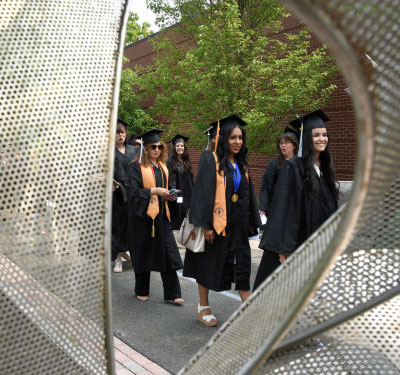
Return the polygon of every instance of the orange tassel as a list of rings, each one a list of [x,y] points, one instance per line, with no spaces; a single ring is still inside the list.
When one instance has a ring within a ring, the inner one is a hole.
[[[215,151],[214,151],[216,155],[217,150],[219,137],[220,129],[220,122],[218,119],[217,131],[215,145]]]

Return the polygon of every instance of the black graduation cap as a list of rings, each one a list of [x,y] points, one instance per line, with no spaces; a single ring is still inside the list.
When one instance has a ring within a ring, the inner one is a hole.
[[[219,124],[220,128],[230,124],[239,124],[242,126],[244,126],[248,124],[238,116],[234,114],[231,115],[220,120],[219,119]],[[216,121],[212,123],[211,122],[210,126],[216,129],[218,125],[218,121]]]
[[[145,145],[159,142],[160,140],[161,142],[160,134],[164,131],[160,129],[152,129],[145,132],[134,137],[136,139],[140,139],[143,141],[143,145]]]
[[[182,142],[186,143],[190,138],[182,135],[180,134],[176,134],[171,140],[170,142],[174,145],[177,143]]]
[[[120,118],[117,119],[117,124],[121,124],[125,126],[126,127],[128,127],[128,123],[127,123]]]
[[[289,127],[285,127],[284,131],[283,131],[282,135],[288,133],[296,135],[297,138],[299,135],[298,131],[294,129]]]
[[[309,113],[294,120],[290,121],[290,124],[295,128],[300,131],[299,147],[298,156],[301,157],[302,155],[303,132],[311,130],[317,128],[325,128],[325,122],[329,122],[329,119],[321,109],[316,110],[316,111]]]
[[[127,144],[129,144],[133,146],[135,146],[135,145],[140,143],[135,141],[139,138],[135,138],[137,137],[133,135],[128,135],[127,140]]]
[[[310,130],[316,128],[321,128],[325,127],[325,122],[329,122],[329,119],[321,109],[316,110],[316,111],[309,113],[294,120],[290,121],[290,124],[295,128],[300,131],[303,130]],[[304,129],[301,129],[302,124],[304,125]]]

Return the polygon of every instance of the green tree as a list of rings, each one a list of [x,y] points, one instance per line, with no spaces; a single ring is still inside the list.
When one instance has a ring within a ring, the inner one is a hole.
[[[148,4],[157,15],[158,24],[164,27],[179,22],[176,26],[163,33],[152,41],[157,54],[154,66],[138,68],[138,85],[148,97],[156,97],[151,113],[155,116],[163,115],[171,120],[170,133],[181,130],[183,126],[188,126],[188,132],[199,141],[207,123],[232,113],[238,114],[248,122],[250,130],[248,140],[250,150],[258,152],[275,151],[275,139],[282,129],[279,123],[283,120],[322,106],[336,86],[332,84],[333,74],[337,69],[326,52],[326,48],[310,49],[310,32],[305,28],[296,34],[286,34],[284,38],[278,38],[277,34],[282,28],[282,19],[290,15],[275,0],[195,0],[191,1],[175,0],[172,6],[168,0],[148,0]],[[189,35],[196,44],[176,43],[177,39],[182,41],[187,40]]]
[[[137,93],[137,73],[128,67],[125,67],[121,73],[121,77],[119,101],[118,117],[119,117],[129,124],[127,131],[131,134],[137,134],[151,127],[154,123],[153,119],[140,105],[140,97]],[[140,17],[135,13],[130,13],[128,19],[125,41],[124,40],[125,46],[135,42],[153,33],[150,29],[150,24],[145,22],[140,25],[138,22]],[[125,64],[129,61],[124,57],[124,62]]]
[[[139,22],[139,16],[135,13],[130,13],[128,17],[127,27],[125,39],[124,44],[126,46],[152,34],[154,32],[150,29],[151,25],[144,21],[140,26]]]

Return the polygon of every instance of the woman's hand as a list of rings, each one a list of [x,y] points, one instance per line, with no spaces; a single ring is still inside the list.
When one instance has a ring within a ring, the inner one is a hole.
[[[286,261],[287,257],[286,255],[280,254],[279,255],[279,256],[281,264],[282,264]]]
[[[203,228],[204,232],[204,236],[206,241],[212,245],[215,239],[215,233],[213,229],[210,230],[208,229]]]
[[[156,187],[158,188],[152,188],[150,194],[151,195],[158,195],[162,197],[165,197],[169,195],[169,190],[164,188]]]

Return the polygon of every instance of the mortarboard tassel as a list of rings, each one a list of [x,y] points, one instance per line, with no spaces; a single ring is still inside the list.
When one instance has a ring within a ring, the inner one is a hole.
[[[300,118],[301,124],[300,131],[300,135],[299,148],[297,156],[300,157],[302,157],[302,152],[303,136],[303,117]]]
[[[214,151],[216,154],[218,145],[219,138],[220,126],[220,122],[218,119],[217,131],[215,145],[215,149]]]
[[[142,143],[141,141],[140,152],[139,162],[140,164],[142,160],[143,146],[143,139],[141,139]]]
[[[208,150],[210,141],[210,133],[208,130],[207,134],[208,140],[207,139],[207,144],[205,150]]]

